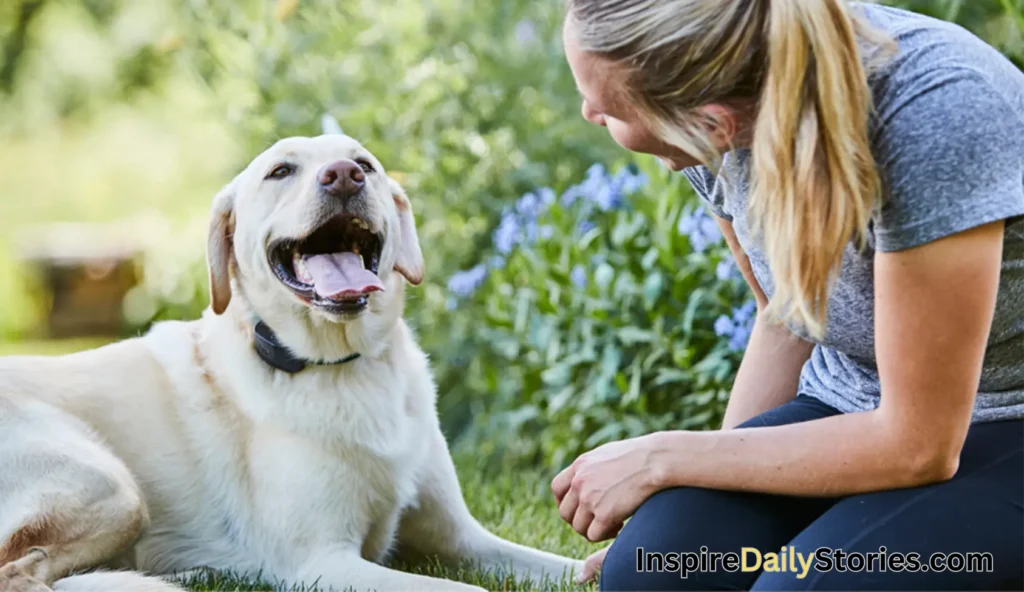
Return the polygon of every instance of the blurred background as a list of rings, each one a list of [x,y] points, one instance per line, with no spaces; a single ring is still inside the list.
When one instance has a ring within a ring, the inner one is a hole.
[[[1,0],[0,5],[0,354],[63,354],[141,333],[155,320],[196,318],[208,302],[203,248],[210,199],[249,159],[279,137],[340,128],[364,142],[405,185],[415,204],[427,265],[427,283],[409,292],[408,316],[436,370],[443,424],[454,446],[486,471],[513,466],[557,467],[597,444],[658,429],[717,427],[749,329],[753,306],[720,236],[684,181],[647,158],[632,158],[579,116],[579,99],[561,52],[561,2],[534,0],[145,0]],[[1024,68],[1024,0],[918,0],[887,2],[964,25]]]

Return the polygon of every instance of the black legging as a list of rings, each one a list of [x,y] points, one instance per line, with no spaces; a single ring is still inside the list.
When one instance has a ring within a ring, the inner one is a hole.
[[[601,590],[921,590],[1024,590],[1024,420],[975,424],[969,430],[957,474],[950,481],[923,487],[879,492],[834,499],[804,498],[681,487],[661,491],[644,502],[616,538],[604,562],[600,582]],[[850,555],[840,563],[838,554],[825,553],[817,559],[830,560],[840,568],[818,570],[816,558],[802,580],[795,571],[743,571],[742,565],[723,563],[724,553],[733,553],[742,563],[745,547],[761,550],[746,552],[746,565],[756,569],[759,555],[763,567],[770,553],[780,554],[786,548],[785,566],[799,569],[800,562],[789,558],[792,549],[809,556],[822,547]],[[741,425],[747,427],[794,423],[837,414],[836,410],[812,398],[802,396]],[[943,570],[941,562],[925,572],[913,568],[914,552],[923,565],[933,556],[951,567]],[[645,569],[637,572],[638,548],[643,548]],[[675,562],[697,567],[684,577]],[[706,572],[698,569],[703,546]],[[901,570],[897,554],[906,555]]]

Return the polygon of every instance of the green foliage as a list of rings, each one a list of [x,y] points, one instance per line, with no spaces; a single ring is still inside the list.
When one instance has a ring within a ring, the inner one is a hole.
[[[666,428],[704,429],[718,425],[749,325],[749,296],[736,276],[718,271],[727,254],[723,243],[678,230],[682,216],[699,229],[698,206],[685,180],[645,160],[636,161],[650,181],[622,207],[592,209],[601,187],[588,186],[589,197],[571,206],[549,202],[531,232],[539,235],[510,249],[495,244],[513,200],[545,187],[568,189],[575,182],[587,186],[592,163],[609,163],[623,154],[601,130],[585,125],[578,115],[579,98],[561,52],[559,5],[519,0],[499,3],[459,0],[330,3],[325,0],[223,3],[195,0],[186,4],[184,54],[211,89],[251,155],[282,135],[320,133],[321,113],[333,114],[347,133],[363,140],[404,183],[413,199],[428,265],[428,282],[410,293],[408,316],[432,358],[441,396],[439,407],[446,432],[496,466],[543,464],[554,469],[599,443]],[[896,2],[941,18],[952,18],[983,34],[1014,59],[1020,58],[1019,0]],[[482,283],[471,297],[452,303],[452,283]],[[160,317],[188,313],[178,305],[164,306]],[[581,216],[594,225],[587,233],[578,232]],[[189,286],[201,286],[200,266]],[[582,269],[586,287],[573,283]]]
[[[560,48],[561,3],[524,0],[356,0],[342,3],[325,0],[161,0],[147,3],[88,0],[13,0],[0,7],[0,95],[5,129],[56,116],[69,120],[92,117],[100,105],[136,100],[185,81],[206,87],[206,109],[219,114],[241,149],[232,155],[235,170],[280,136],[320,133],[321,114],[332,113],[346,132],[363,141],[403,183],[412,197],[428,267],[426,284],[410,291],[407,316],[432,359],[441,395],[440,410],[446,432],[490,462],[557,465],[601,442],[668,427],[700,429],[717,426],[748,327],[748,296],[741,281],[718,267],[727,255],[721,242],[709,241],[693,195],[684,180],[644,158],[630,163],[641,168],[648,181],[615,207],[607,207],[605,187],[591,185],[592,163],[611,164],[624,153],[602,131],[579,118],[579,98]],[[144,284],[128,296],[124,309],[140,328],[161,318],[194,318],[207,303],[201,224],[150,255]],[[1024,0],[896,0],[885,2],[963,24],[1024,67]],[[531,193],[545,205],[532,222],[516,228],[528,238],[507,246],[511,203]],[[588,187],[586,199],[564,205],[561,198],[578,183]],[[451,296],[460,283],[475,288],[460,300]]]
[[[475,344],[471,355],[445,359],[447,364],[460,368],[464,383],[457,406],[467,408],[476,420],[466,442],[480,454],[493,456],[491,465],[565,465],[581,453],[600,444],[663,429],[700,429],[719,425],[730,384],[751,326],[752,301],[717,227],[682,176],[666,170],[653,159],[643,159],[609,174],[596,165],[579,184],[568,188],[558,200],[549,189],[526,195],[508,209],[494,235],[495,247],[481,256],[487,263],[453,277],[449,287],[459,298],[450,304],[458,313],[477,320],[460,338]]]
[[[543,185],[567,185],[594,162],[604,161],[621,152],[600,129],[585,125],[579,116],[579,96],[561,53],[559,5],[521,0],[497,3],[469,0],[362,2],[341,3],[311,0],[289,12],[290,3],[241,2],[235,4],[192,2],[185,19],[192,23],[184,47],[246,143],[250,155],[281,136],[320,133],[321,113],[333,114],[345,132],[365,142],[390,171],[395,171],[412,199],[427,263],[427,283],[410,292],[408,314],[424,348],[433,356],[446,428],[455,437],[471,420],[467,401],[489,399],[487,392],[466,390],[461,368],[450,360],[467,357],[477,345],[463,338],[480,319],[447,309],[446,279],[455,271],[473,264],[508,198]]]
[[[460,0],[234,0],[6,0],[0,3],[0,132],[19,141],[68,124],[112,126],[105,115],[146,101],[169,118],[191,119],[197,111],[215,112],[241,148],[226,157],[236,168],[282,135],[319,133],[322,113],[331,113],[348,133],[365,142],[400,179],[412,197],[428,267],[427,283],[409,292],[408,317],[431,358],[440,392],[439,410],[446,431],[456,442],[468,504],[488,527],[518,542],[580,557],[592,551],[555,516],[543,475],[598,444],[661,429],[708,429],[718,425],[749,329],[750,297],[686,181],[647,158],[618,162],[624,153],[601,131],[579,118],[579,98],[560,48],[561,2]],[[117,179],[68,174],[68,162],[53,176],[54,152],[42,142],[19,144],[39,153],[40,170],[8,177],[0,217],[4,232],[58,211],[75,219],[94,219],[81,180],[125,196],[117,211],[141,201],[133,172],[144,167],[133,160],[113,160]],[[145,282],[125,299],[125,312],[140,330],[159,318],[195,318],[208,303],[201,220],[147,255]],[[1024,69],[1024,0],[886,0],[891,4],[959,23],[979,35]],[[13,252],[0,248],[0,334],[24,335],[40,303],[25,302],[24,279],[13,270]],[[497,589],[530,589],[488,573],[421,568],[419,573],[444,574]],[[212,174],[184,156],[163,152],[152,165],[175,170],[174,176],[209,179]],[[64,203],[40,204],[25,188],[58,176],[69,185]],[[176,215],[202,210],[208,194],[173,199],[163,194],[153,205]],[[97,152],[140,148],[137,135],[99,136]],[[192,581],[194,589],[243,589],[253,586],[222,575]],[[15,351],[49,353],[87,346],[75,344],[19,344]],[[202,100],[179,101],[196,83],[207,91]],[[205,136],[215,152],[229,149],[210,134]],[[506,469],[539,464],[540,474]],[[591,168],[605,162],[615,173]]]
[[[25,133],[45,121],[98,116],[113,103],[135,100],[149,91],[159,91],[176,70],[174,57],[179,39],[173,30],[177,0],[148,0],[144,3],[112,0],[4,0],[0,5],[0,116],[0,128]]]

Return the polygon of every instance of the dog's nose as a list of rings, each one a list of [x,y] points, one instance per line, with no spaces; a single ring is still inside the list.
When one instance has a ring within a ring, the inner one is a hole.
[[[351,160],[343,159],[326,166],[321,170],[318,180],[321,187],[326,193],[339,198],[349,198],[358,193],[365,186],[365,173],[357,163]]]

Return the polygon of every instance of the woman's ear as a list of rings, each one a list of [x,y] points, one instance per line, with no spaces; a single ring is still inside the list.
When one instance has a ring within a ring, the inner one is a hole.
[[[697,109],[701,116],[701,125],[705,134],[709,136],[713,144],[721,150],[726,151],[736,146],[738,142],[742,142],[741,132],[744,131],[743,120],[745,112],[740,105],[716,104],[703,105]]]
[[[418,285],[423,281],[424,273],[424,261],[416,230],[415,220],[410,201],[399,183],[393,179],[389,178],[389,184],[398,214],[399,226],[399,244],[394,266],[395,271],[402,275],[411,284]]]
[[[218,315],[222,314],[227,308],[232,296],[230,277],[230,268],[233,255],[233,237],[235,226],[234,205],[238,178],[236,177],[216,194],[213,201],[207,239],[207,261],[209,276],[210,302],[213,312]]]

